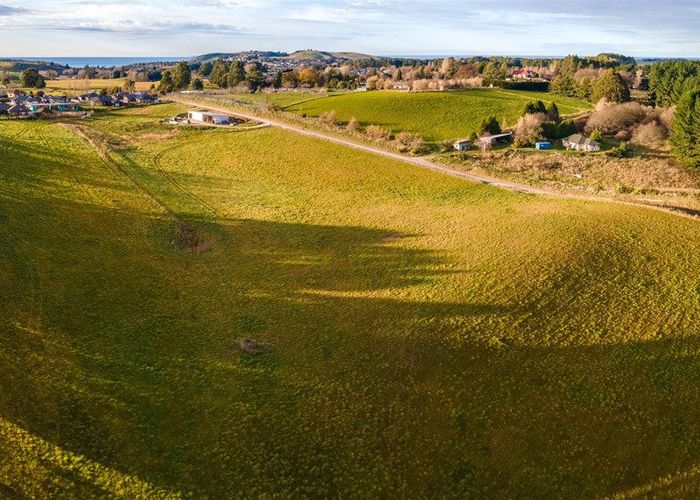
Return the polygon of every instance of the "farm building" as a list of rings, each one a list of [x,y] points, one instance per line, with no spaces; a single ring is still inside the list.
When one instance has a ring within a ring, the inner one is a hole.
[[[471,149],[471,145],[472,146],[470,141],[466,139],[460,139],[455,142],[453,146],[455,150],[460,151],[465,151]]]
[[[2,102],[0,102],[0,115],[7,114],[8,111],[11,106],[10,104]]]
[[[496,134],[483,136],[478,139],[478,143],[480,147],[492,147],[500,144],[504,144],[508,142],[512,139],[512,135],[511,131],[506,133]]]
[[[552,145],[551,142],[545,141],[540,141],[535,143],[535,148],[538,150],[547,150],[552,149]]]
[[[590,152],[591,151],[600,151],[600,144],[597,142],[588,138],[581,134],[574,134],[564,139],[563,138],[562,143],[566,149],[571,150]]]
[[[218,114],[213,113],[204,111],[188,111],[188,120],[195,122],[212,124],[219,125],[227,125],[231,123],[230,117],[226,115]]]

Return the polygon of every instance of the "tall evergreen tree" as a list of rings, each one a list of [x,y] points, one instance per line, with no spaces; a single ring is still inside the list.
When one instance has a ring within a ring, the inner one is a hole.
[[[501,127],[496,117],[492,115],[486,119],[483,120],[480,126],[480,135],[489,134],[496,134],[501,133]]]
[[[674,115],[672,127],[671,141],[674,152],[687,166],[700,168],[700,87],[698,89],[686,92],[679,101]]]
[[[262,65],[258,63],[251,63],[245,66],[245,78],[249,83],[250,89],[254,91],[263,86],[265,82],[265,77],[262,70]]]
[[[191,78],[191,70],[189,66],[186,62],[182,61],[176,65],[173,76],[172,75],[174,88],[180,90],[188,88],[190,84]]]
[[[239,84],[245,80],[246,76],[243,64],[239,61],[234,61],[230,66],[227,77],[227,84],[229,88],[235,87]]]
[[[30,68],[23,71],[20,78],[20,85],[23,87],[33,88],[37,88],[37,82],[41,76],[38,71],[34,68]]]
[[[201,64],[199,68],[198,73],[200,76],[205,78],[209,77],[213,69],[213,63],[210,61],[206,61]]]
[[[214,63],[212,69],[209,79],[211,83],[221,88],[226,88],[228,84],[227,85],[228,69],[228,63],[218,58]]]
[[[571,97],[577,97],[577,86],[576,82],[573,77],[567,74],[559,74],[551,81],[550,86],[550,92],[560,95]]]
[[[614,69],[610,69],[594,82],[591,97],[593,102],[597,102],[601,99],[605,99],[609,102],[620,103],[630,101],[630,92],[625,82],[619,74]]]
[[[157,88],[158,92],[162,94],[166,94],[172,92],[174,88],[173,78],[171,72],[166,70],[164,71],[161,79]]]
[[[282,76],[282,72],[278,70],[275,74],[272,83],[273,88],[277,88],[275,89],[281,88],[282,84],[283,77]]]

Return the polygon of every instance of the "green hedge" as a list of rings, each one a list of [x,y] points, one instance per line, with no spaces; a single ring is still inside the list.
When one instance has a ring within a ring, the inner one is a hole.
[[[488,86],[492,85],[503,89],[529,91],[538,91],[547,92],[549,89],[549,82],[545,81],[517,81],[495,80],[485,80],[483,83],[484,86]]]

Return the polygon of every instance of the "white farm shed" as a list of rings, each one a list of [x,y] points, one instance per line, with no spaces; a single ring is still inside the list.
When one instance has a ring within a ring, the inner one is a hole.
[[[226,115],[219,114],[203,111],[188,111],[188,120],[196,122],[213,124],[220,125],[225,125],[230,123],[230,117]]]

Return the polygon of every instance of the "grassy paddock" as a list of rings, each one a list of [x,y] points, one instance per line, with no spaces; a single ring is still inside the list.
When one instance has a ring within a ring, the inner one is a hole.
[[[5,122],[0,128],[0,441],[0,496],[230,496],[593,497],[623,492],[697,494],[700,453],[699,381],[700,255],[692,244],[700,239],[698,222],[640,208],[537,197],[470,183],[344,147],[270,128],[240,132],[169,127],[158,122],[185,109],[172,104],[101,112],[65,126],[55,122]],[[261,352],[242,352],[237,341],[248,336],[262,344]]]
[[[61,91],[66,92],[72,95],[76,95],[93,91],[98,91],[104,88],[110,89],[116,86],[123,87],[126,82],[126,78],[121,78],[117,79],[89,79],[91,80],[80,79],[46,80],[46,87],[45,91],[49,92],[56,91]],[[135,82],[136,91],[146,91],[150,89],[152,85],[158,85],[158,82]]]
[[[375,124],[389,127],[395,131],[409,131],[419,134],[429,141],[451,140],[466,136],[476,131],[483,118],[493,115],[508,125],[514,125],[527,103],[534,100],[541,100],[546,103],[554,101],[562,114],[571,114],[590,108],[590,104],[580,100],[546,93],[513,91],[494,89],[477,89],[464,91],[414,93],[387,91],[349,93],[311,100],[286,107],[285,110],[316,117],[327,111],[335,111],[340,121],[346,122],[355,116],[363,125]]]

